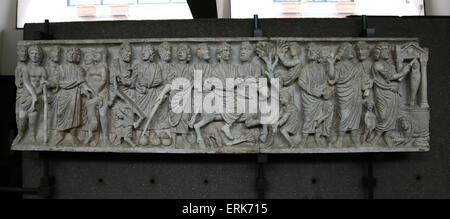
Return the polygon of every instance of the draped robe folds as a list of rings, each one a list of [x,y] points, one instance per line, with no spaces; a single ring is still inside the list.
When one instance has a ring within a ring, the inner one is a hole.
[[[151,126],[148,128],[153,129],[168,129],[171,127],[169,123],[169,106],[170,102],[167,100],[162,103],[156,112],[154,117],[155,125],[156,126]],[[173,72],[172,64],[168,63],[163,63],[159,64],[159,66],[160,70],[161,68],[163,86],[160,86],[156,88],[156,92],[158,96],[163,90],[165,86],[166,85],[171,83],[171,78],[169,78],[175,75]]]
[[[289,69],[289,70],[285,72],[281,76],[282,82],[284,86],[288,86],[289,85],[293,82],[297,81],[303,66],[301,65],[303,64],[298,64],[290,68]]]
[[[136,101],[137,105],[141,108],[147,117],[151,114],[150,113],[155,106],[158,95],[157,90],[157,86],[161,85],[162,81],[162,76],[160,67],[153,63],[144,62],[136,66],[137,77],[136,86]],[[152,130],[158,128],[158,122],[156,121],[154,116],[149,126]],[[146,124],[148,118],[146,118],[142,124]],[[142,82],[146,85],[141,85]]]
[[[19,115],[19,108],[21,108],[26,111],[31,107],[31,99],[29,98],[25,98],[27,97],[26,92],[27,92],[24,87],[23,80],[23,75],[27,70],[27,64],[26,64],[22,62],[18,62],[18,63],[15,70],[15,84],[17,88],[16,93],[16,115]],[[16,123],[19,124],[19,122]]]
[[[374,79],[375,112],[377,117],[377,124],[375,129],[380,132],[385,132],[389,131],[394,130],[399,111],[400,94],[399,93],[399,84],[396,80],[391,80],[393,76],[397,73],[394,65],[383,61],[379,61],[374,64],[372,68]]]
[[[69,63],[63,65],[58,68],[59,83],[58,84],[60,89],[57,94],[56,101],[57,106],[56,107],[57,116],[56,120],[56,130],[63,131],[79,127],[81,124],[82,113],[81,112],[81,86],[85,81],[84,77],[85,77],[83,69],[77,65]]]
[[[119,89],[130,98],[134,96],[134,92],[136,77],[136,75],[133,71],[129,77],[125,75],[127,71],[131,68],[131,64],[127,63],[124,62],[119,59],[114,59],[111,64],[110,67],[110,79],[111,89],[115,89],[113,85],[115,80],[116,82],[117,80],[118,89]],[[111,90],[110,95],[114,94],[113,90],[112,92]]]
[[[357,71],[362,75],[361,80],[362,91],[363,90],[365,90],[373,88],[373,79],[371,70],[372,66],[372,62],[369,60],[365,60],[357,63],[356,66]]]
[[[242,114],[236,113],[235,88],[228,92],[226,89],[226,78],[232,78],[232,79],[236,78],[237,73],[237,69],[234,65],[226,63],[218,63],[214,69],[214,76],[219,79],[222,83],[222,87],[216,87],[214,91],[217,96],[223,96],[218,98],[224,98],[223,112],[221,115],[225,122],[230,125],[240,118]],[[227,113],[227,107],[229,108],[232,106],[233,113]]]
[[[190,81],[191,85],[187,87],[185,86],[180,90],[172,90],[170,94],[169,101],[169,108],[171,103],[178,103],[183,104],[187,107],[191,107],[191,103],[183,103],[184,99],[191,98],[192,92],[192,77],[194,70],[192,66],[188,64],[180,64],[182,63],[173,65],[174,70],[171,75],[168,76],[170,82],[177,78],[182,78],[186,79]],[[190,130],[189,129],[189,121],[191,117],[191,113],[186,113],[187,108],[185,108],[182,113],[175,113],[172,108],[169,113],[169,124],[171,125],[173,133],[184,134],[188,134]]]
[[[194,64],[194,70],[201,71],[202,71],[202,99],[203,97],[202,101],[203,101],[206,96],[210,93],[209,91],[204,89],[203,87],[205,83],[205,81],[212,77],[214,77],[213,74],[213,69],[211,65],[212,64],[206,63],[196,63],[198,64]],[[193,110],[194,113],[201,112],[199,111],[203,110],[198,108]],[[193,103],[194,107],[198,107],[202,108],[203,106],[203,102],[202,102],[202,106],[195,106]]]
[[[311,134],[319,132],[325,136],[329,136],[332,123],[333,112],[333,108],[331,100],[327,100],[320,97],[312,96],[313,92],[318,92],[322,93],[327,91],[331,88],[328,83],[328,78],[324,66],[317,63],[309,63],[302,68],[298,81],[302,88],[301,97],[301,101],[303,112],[303,122],[302,133],[307,134]]]
[[[48,93],[48,109],[49,129],[54,130],[56,127],[56,120],[57,114],[56,116],[57,105],[56,100],[58,89],[49,89],[47,93]],[[49,79],[50,84],[55,85],[59,82],[58,75],[58,71],[59,65],[55,63],[51,62],[47,71],[49,74],[48,81]]]
[[[290,114],[289,118],[285,124],[283,126],[282,124],[281,130],[285,130],[286,131],[290,134],[296,134],[298,130],[299,122],[299,112],[297,108],[294,104],[288,104],[286,107],[282,107],[282,112],[284,113],[288,113]]]
[[[258,82],[258,79],[263,76],[263,68],[259,65],[253,62],[254,61],[249,61],[237,66],[237,78],[240,78],[244,80],[251,79],[255,79],[255,83],[259,83]],[[237,98],[241,98],[246,100],[250,99],[250,94],[248,90],[247,90],[249,86],[245,86],[250,84],[244,83],[244,86],[240,85],[241,87],[245,88],[245,93],[243,94],[237,92]],[[247,112],[249,113],[247,113],[243,115],[244,119],[256,119],[257,115],[258,114]],[[247,100],[246,105],[248,105],[251,103]],[[255,87],[259,85],[255,84]],[[259,101],[263,101],[265,100],[261,100]],[[255,98],[257,97],[252,97]]]
[[[360,124],[362,113],[362,90],[361,82],[363,74],[355,65],[349,61],[343,61],[336,64],[335,70],[336,78],[335,84],[336,88],[336,92],[338,107],[338,131],[344,132],[348,131],[359,130]]]

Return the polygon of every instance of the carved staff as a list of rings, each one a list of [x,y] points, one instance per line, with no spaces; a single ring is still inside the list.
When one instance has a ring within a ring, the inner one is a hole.
[[[43,92],[44,110],[44,143],[48,143],[48,107],[47,90],[47,85],[44,84],[43,87]]]
[[[169,91],[170,93],[171,85],[166,85],[163,90],[159,95],[157,99],[157,101],[155,105],[152,109],[147,118],[149,118],[148,119],[144,127],[144,129],[142,133],[141,134],[140,139],[139,141],[141,145],[145,145],[145,141],[144,138],[143,138],[151,122],[151,121],[159,107],[162,103],[165,98],[165,96]]]

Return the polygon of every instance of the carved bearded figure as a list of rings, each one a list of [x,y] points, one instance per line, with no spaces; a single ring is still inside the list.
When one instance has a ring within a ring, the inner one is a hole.
[[[350,43],[342,43],[337,54],[337,59],[340,60],[335,67],[335,73],[333,82],[336,88],[337,104],[338,130],[338,138],[334,143],[336,147],[341,147],[343,143],[343,139],[346,132],[350,130],[354,144],[359,144],[359,130],[361,121],[362,109],[363,86],[362,88],[361,83],[363,77],[363,73],[353,62],[355,55],[355,51]]]
[[[328,60],[328,66],[326,66],[322,63],[320,63],[320,47],[313,43],[309,43],[306,48],[307,54],[309,61],[301,70],[298,80],[298,84],[301,89],[301,100],[303,115],[302,140],[300,145],[305,146],[307,139],[310,134],[314,134],[317,146],[321,144],[320,140],[321,136],[329,136],[330,131],[333,108],[332,102],[329,99],[332,92],[332,88],[328,83],[328,78],[334,74],[334,64],[332,60]]]
[[[408,73],[411,69],[412,63],[407,64],[398,73],[395,66],[395,65],[391,63],[392,56],[390,44],[382,42],[384,43],[378,43],[374,50],[374,56],[375,62],[372,68],[372,73],[374,77],[374,89],[375,111],[377,117],[376,136],[371,139],[371,143],[377,143],[381,135],[384,134],[385,140],[388,145],[392,145],[389,139],[392,133],[391,132],[395,129],[395,125],[398,118],[400,104],[399,83]]]
[[[162,76],[161,69],[158,65],[154,63],[155,54],[156,54],[155,50],[152,45],[145,45],[142,49],[141,54],[141,58],[142,62],[135,66],[134,71],[137,75],[136,82],[136,102],[139,107],[143,110],[146,116],[148,116],[155,105],[158,95],[157,91],[157,87],[161,85],[163,81]],[[159,126],[156,120],[152,120],[150,126],[153,129],[158,129]],[[143,124],[146,123],[145,119]]]
[[[81,57],[81,52],[79,48],[73,47],[67,50],[66,55],[67,63],[60,66],[57,71],[59,80],[57,85],[59,89],[56,98],[56,111],[57,115],[56,122],[56,128],[60,134],[59,138],[56,142],[56,146],[63,141],[66,133],[70,133],[72,136],[73,145],[80,145],[77,135],[77,128],[82,125],[81,116],[81,95],[87,96],[94,93],[85,83],[85,72],[79,65]]]
[[[186,100],[190,100],[192,92],[193,71],[193,67],[189,63],[192,57],[192,52],[190,47],[186,44],[183,43],[178,46],[177,51],[178,64],[173,65],[174,70],[173,74],[168,76],[170,82],[172,80],[172,89],[170,93],[169,102],[170,106],[169,123],[172,128],[172,138],[177,144],[177,135],[182,135],[185,144],[190,144],[186,136],[190,133],[189,126],[189,122],[191,118],[190,108],[191,106],[191,102],[183,102]],[[183,113],[178,113],[173,107],[172,103],[181,103],[185,108],[181,110]],[[181,84],[177,85],[174,79],[183,79],[189,81],[189,85],[185,84]]]

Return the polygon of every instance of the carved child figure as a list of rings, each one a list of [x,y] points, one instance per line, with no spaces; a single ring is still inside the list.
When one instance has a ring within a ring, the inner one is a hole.
[[[134,147],[136,147],[136,144],[132,141],[133,135],[133,130],[134,114],[132,110],[129,106],[123,104],[123,105],[116,107],[116,110],[114,110],[114,116],[116,120],[115,127],[116,137],[116,141],[119,145],[123,143],[123,140],[129,144]]]
[[[274,133],[278,133],[278,127],[280,127],[280,132],[283,136],[288,142],[290,147],[293,148],[296,146],[290,135],[294,135],[297,133],[299,122],[299,111],[292,101],[292,97],[288,90],[285,90],[280,93],[281,112],[280,118],[277,122],[273,127]]]
[[[364,117],[364,121],[365,129],[363,134],[362,141],[365,142],[369,140],[372,135],[376,125],[376,116],[373,111],[374,107],[374,106],[373,102],[367,101],[365,104],[367,110]]]

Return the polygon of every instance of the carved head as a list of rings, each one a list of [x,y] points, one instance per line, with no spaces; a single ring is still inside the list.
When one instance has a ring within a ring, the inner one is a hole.
[[[181,62],[185,62],[187,63],[191,61],[192,57],[192,51],[190,47],[186,44],[184,43],[180,43],[177,49],[177,56],[179,61]]]
[[[351,43],[346,42],[341,44],[338,50],[337,57],[338,60],[350,60],[354,58],[355,56],[355,52]]]
[[[158,48],[158,53],[161,58],[164,62],[170,62],[172,58],[172,49],[171,45],[167,42],[163,42]]]
[[[197,56],[202,60],[208,61],[211,57],[210,56],[210,50],[208,46],[208,44],[204,43],[200,43],[199,45],[198,43],[197,50]]]
[[[80,49],[76,47],[72,47],[72,48],[67,49],[66,56],[66,58],[69,63],[73,63],[78,64],[80,62],[81,58],[81,51]]]
[[[392,52],[391,46],[386,42],[381,42],[377,44],[374,50],[374,58],[377,60],[382,59],[387,60],[391,58],[392,54],[391,52]]]
[[[40,63],[42,61],[43,55],[43,51],[41,47],[36,45],[35,45],[28,47],[28,53],[30,60],[34,63]]]
[[[409,130],[411,127],[411,122],[405,117],[401,117],[400,120],[400,125],[402,130]]]
[[[412,69],[413,71],[417,71],[420,70],[420,64],[418,60],[415,60],[412,65]]]
[[[86,53],[84,59],[85,64],[88,65],[95,64],[99,63],[103,61],[103,53],[105,53],[101,50],[95,49],[89,49]]]
[[[362,61],[368,59],[370,55],[370,48],[369,44],[363,41],[360,41],[356,43],[356,52],[359,59],[360,60]]]
[[[320,48],[320,54],[318,58],[318,62],[323,63],[325,63],[327,60],[332,58],[333,56],[333,52],[331,48],[331,47],[328,46],[324,46]]]
[[[301,50],[301,49],[300,45],[296,42],[291,42],[289,43],[289,47],[290,55],[293,57],[298,56],[300,54]]]
[[[308,60],[313,61],[317,61],[319,57],[320,49],[320,48],[317,44],[313,43],[308,43],[306,47],[306,49]]]
[[[142,61],[148,61],[152,62],[154,61],[155,51],[154,47],[152,45],[148,44],[142,47],[141,53],[141,57]]]
[[[17,57],[18,61],[22,62],[26,62],[28,59],[28,48],[25,46],[17,46],[17,51],[16,49]]]
[[[367,101],[365,105],[368,112],[369,111],[373,111],[374,105],[375,104],[371,101]]]
[[[58,46],[53,46],[50,51],[49,55],[49,59],[53,62],[55,63],[59,63],[60,62],[60,58],[62,53],[62,48]]]
[[[131,45],[127,42],[124,42],[120,47],[119,53],[122,60],[123,61],[127,63],[130,63],[132,60],[132,49]]]
[[[242,42],[240,48],[240,61],[245,62],[250,60],[254,50],[253,47],[250,42]]]
[[[224,42],[219,45],[218,46],[216,50],[216,56],[218,61],[226,61],[230,60],[231,52],[231,45],[225,42]]]

